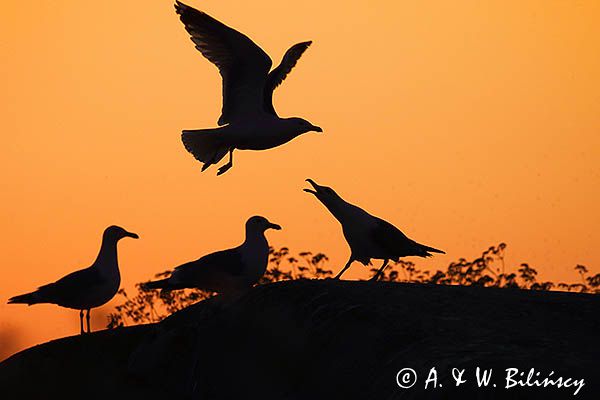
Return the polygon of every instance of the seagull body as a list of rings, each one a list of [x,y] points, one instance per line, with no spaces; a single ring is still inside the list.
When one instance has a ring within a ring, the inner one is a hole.
[[[120,284],[120,276],[117,253],[117,242],[124,237],[138,238],[138,235],[128,232],[119,226],[110,226],[104,231],[101,248],[95,262],[89,267],[69,274],[55,282],[40,287],[33,292],[13,297],[7,302],[11,304],[25,304],[30,305],[44,303],[56,304],[62,307],[80,310],[80,321],[81,333],[84,333],[83,324],[83,311],[87,310],[87,324],[88,332],[91,332],[89,320],[90,309],[98,307],[108,302],[118,291]]]
[[[317,185],[312,179],[307,179],[314,189],[304,189],[304,191],[311,193],[317,197],[341,224],[344,236],[351,250],[351,255],[346,265],[335,278],[339,279],[344,272],[348,269],[353,261],[358,261],[365,265],[369,265],[372,259],[379,259],[383,260],[382,266],[372,279],[377,280],[387,265],[389,260],[398,261],[400,257],[410,256],[431,257],[430,252],[445,253],[435,248],[420,244],[409,238],[397,228],[388,222],[378,217],[372,215],[360,208],[343,200],[334,190],[329,187]]]
[[[228,152],[230,161],[219,169],[218,174],[222,174],[233,166],[233,150],[264,150],[279,146],[306,132],[312,131],[323,132],[320,128],[301,118],[280,118],[275,111],[272,101],[273,92],[284,80],[311,42],[302,42],[291,47],[285,54],[279,66],[271,71],[272,61],[268,55],[248,37],[216,20],[205,13],[177,1],[175,5],[176,11],[199,51],[218,68],[223,80],[223,101],[222,112],[218,122],[219,128],[192,130],[183,130],[182,140],[186,149],[199,161],[203,163],[203,171],[210,166],[219,162]]]
[[[253,216],[246,223],[246,236],[244,242],[238,247],[209,254],[195,261],[189,262],[175,268],[170,277],[165,279],[144,284],[144,289],[155,289],[172,290],[188,288],[196,288],[212,292],[225,293],[238,292],[251,287],[263,276],[267,267],[269,252],[269,245],[264,234],[267,229],[282,229],[279,225],[269,222],[266,218],[259,216]]]

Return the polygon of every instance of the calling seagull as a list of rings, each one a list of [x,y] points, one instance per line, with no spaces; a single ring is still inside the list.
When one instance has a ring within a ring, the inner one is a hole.
[[[432,257],[432,253],[446,253],[441,250],[421,244],[409,238],[391,223],[370,214],[361,208],[346,201],[330,187],[318,185],[315,181],[309,178],[305,180],[312,185],[312,189],[307,188],[303,190],[314,195],[330,212],[341,224],[344,236],[351,250],[351,254],[345,266],[334,279],[339,279],[355,260],[366,266],[371,264],[371,259],[383,259],[383,264],[371,280],[377,281],[388,264],[390,259],[397,262],[401,257],[411,256]]]

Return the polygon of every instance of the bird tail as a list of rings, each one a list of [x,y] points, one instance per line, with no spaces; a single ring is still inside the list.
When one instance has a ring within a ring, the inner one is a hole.
[[[195,159],[205,164],[201,170],[203,171],[212,165],[219,162],[227,153],[230,147],[226,142],[223,133],[219,131],[223,128],[214,128],[212,129],[188,130],[182,131],[182,141],[187,151],[193,155]]]
[[[40,297],[38,292],[32,292],[26,294],[15,296],[11,298],[8,300],[8,304],[24,304],[31,305],[43,302],[43,301]]]
[[[165,278],[165,279],[155,281],[151,281],[147,282],[141,284],[141,288],[144,290],[151,290],[156,289],[171,290],[172,288],[170,284],[169,283],[169,278]]]
[[[437,253],[446,254],[444,251],[431,247],[425,245],[421,245],[421,247],[424,253],[425,253],[424,257],[431,257],[432,255],[431,256],[430,252]]]

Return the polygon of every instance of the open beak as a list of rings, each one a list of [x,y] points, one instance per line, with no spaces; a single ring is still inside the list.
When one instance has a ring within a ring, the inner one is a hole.
[[[281,230],[282,229],[280,225],[272,223],[269,223],[268,228],[277,230]]]
[[[305,180],[313,186],[314,189],[315,190],[306,188],[302,190],[304,191],[316,195],[318,194],[319,186],[319,185],[315,183],[312,179],[309,178]]]
[[[130,232],[126,232],[125,235],[126,237],[130,237],[135,239],[139,239],[139,236],[135,233]]]
[[[322,133],[323,131],[321,127],[317,126],[315,126],[313,125],[311,130],[313,131]]]

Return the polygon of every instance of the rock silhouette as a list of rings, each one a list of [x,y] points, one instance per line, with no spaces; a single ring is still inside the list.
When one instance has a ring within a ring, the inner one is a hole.
[[[90,398],[129,398],[163,399],[167,396],[197,399],[259,398],[264,399],[401,399],[547,399],[572,397],[573,388],[504,388],[502,377],[497,377],[498,388],[479,389],[472,381],[475,367],[493,369],[498,376],[507,367],[538,370],[586,380],[578,398],[596,398],[600,393],[597,377],[600,372],[598,341],[600,298],[592,295],[470,287],[328,280],[289,281],[255,287],[241,297],[224,301],[217,297],[201,302],[171,316],[159,324],[138,326],[61,339],[21,352],[0,364],[0,386],[8,396],[58,398],[83,393]],[[408,366],[419,374],[419,382],[413,389],[400,389],[396,382],[397,372]],[[466,368],[470,383],[455,389],[450,374],[451,368]],[[431,367],[436,367],[442,388],[424,391],[424,380]]]

